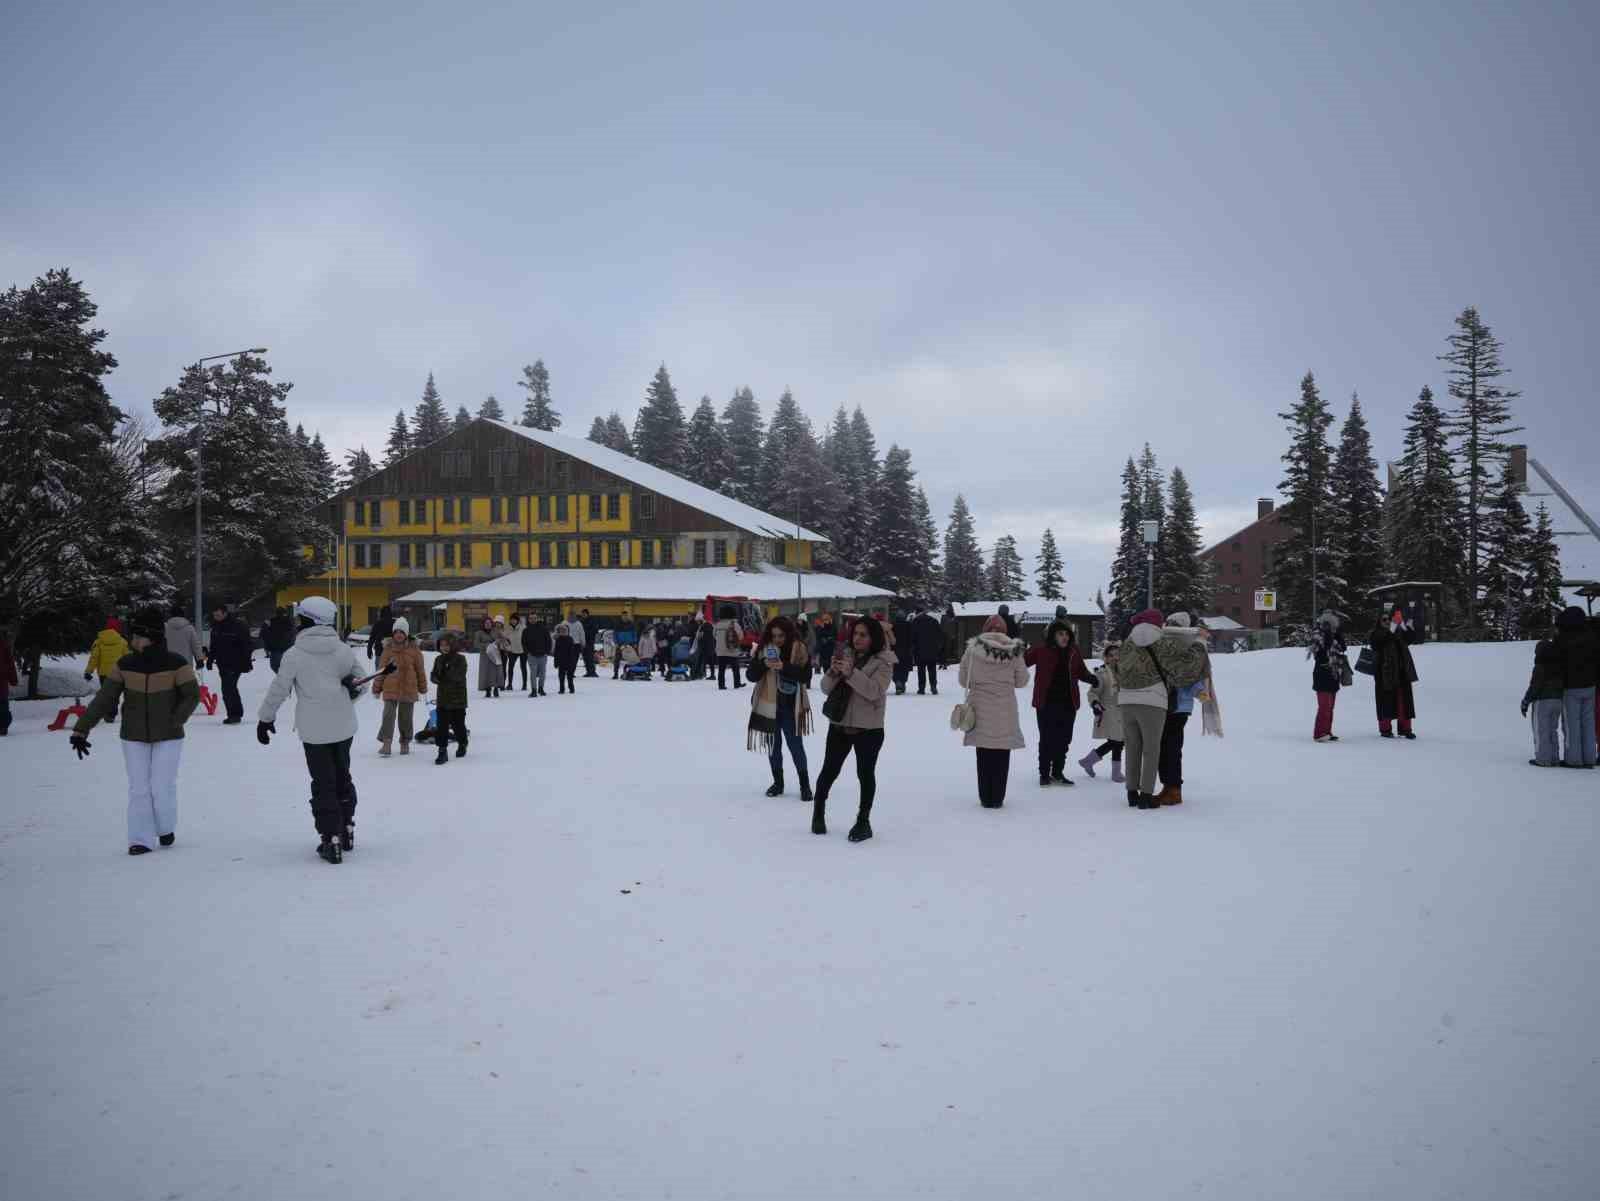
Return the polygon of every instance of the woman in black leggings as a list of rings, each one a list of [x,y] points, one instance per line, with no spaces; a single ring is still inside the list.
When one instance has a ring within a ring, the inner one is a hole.
[[[848,691],[848,700],[841,715],[830,719],[823,764],[814,801],[812,833],[826,835],[825,808],[832,787],[853,750],[860,789],[860,804],[857,819],[848,836],[851,842],[861,842],[874,836],[869,819],[876,792],[875,766],[883,745],[886,704],[894,673],[893,657],[886,651],[886,639],[882,626],[870,617],[856,620],[845,642],[840,643],[821,684],[823,693],[831,695],[840,688]]]

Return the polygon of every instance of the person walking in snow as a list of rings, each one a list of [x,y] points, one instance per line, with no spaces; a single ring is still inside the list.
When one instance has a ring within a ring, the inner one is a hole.
[[[413,734],[415,703],[427,694],[428,681],[421,652],[409,638],[409,623],[402,617],[393,619],[390,638],[380,654],[377,665],[380,673],[394,664],[394,670],[373,680],[373,694],[382,698],[383,712],[378,737],[381,757],[391,755],[396,723],[399,727],[400,755],[409,755]]]
[[[1075,783],[1065,776],[1065,765],[1080,704],[1078,682],[1095,685],[1097,679],[1089,672],[1075,641],[1075,632],[1070,622],[1057,620],[1048,627],[1041,645],[1027,649],[1026,664],[1034,669],[1032,703],[1035,713],[1039,739],[1038,760],[1040,786],[1056,784],[1071,786]]]
[[[581,624],[568,620],[560,623],[555,627],[554,657],[558,678],[558,694],[575,693],[576,670],[580,654],[579,644],[572,631],[575,625],[581,635],[582,629]]]
[[[1566,752],[1562,763],[1569,768],[1594,768],[1597,763],[1597,723],[1596,702],[1597,686],[1600,682],[1600,635],[1595,624],[1586,620],[1582,609],[1571,605],[1557,617],[1556,642],[1561,654],[1563,681],[1563,714],[1566,736]]]
[[[374,661],[386,645],[392,631],[394,619],[390,607],[386,605],[381,608],[379,618],[371,624],[367,646],[367,658]]]
[[[1162,805],[1177,805],[1182,803],[1183,755],[1186,728],[1197,701],[1208,686],[1209,664],[1208,659],[1208,674],[1187,685],[1173,687],[1171,694],[1172,701],[1163,729],[1158,768],[1158,780],[1163,786],[1155,799]],[[1204,630],[1192,625],[1190,613],[1178,612],[1167,618],[1163,633],[1180,638],[1204,639]]]
[[[164,624],[164,641],[167,650],[189,660],[198,671],[204,665],[205,653],[200,636],[186,616],[181,602],[172,607],[171,613]]]
[[[456,758],[465,757],[468,743],[466,716],[469,698],[467,661],[454,634],[445,634],[439,641],[440,650],[435,659],[430,677],[436,688],[437,702],[434,738],[437,748],[435,765],[447,763],[449,743],[453,736],[457,742]]]
[[[283,657],[294,643],[295,635],[295,623],[291,608],[286,606],[276,609],[273,616],[264,626],[261,635],[263,647],[267,654],[270,668],[275,675],[279,671]],[[169,630],[169,647],[171,644],[171,635]]]
[[[718,620],[715,624],[713,633],[717,663],[717,678],[719,690],[727,690],[726,675],[732,671],[735,691],[743,687],[738,666],[742,635],[735,608],[731,605],[723,605],[718,611]]]
[[[98,634],[91,648],[83,678],[88,682],[98,677],[98,688],[103,691],[118,662],[129,653],[129,647],[121,632],[122,627],[120,619],[113,615],[107,618],[105,626]],[[105,719],[111,721],[117,720],[117,709],[114,700]]]
[[[244,708],[238,689],[239,677],[252,669],[253,647],[248,629],[224,604],[213,608],[207,653],[206,667],[218,670],[226,715],[224,725],[236,725],[242,723]]]
[[[855,843],[873,837],[870,816],[876,793],[876,764],[884,743],[886,708],[894,669],[883,622],[862,617],[850,627],[844,643],[838,646],[822,682],[822,691],[830,697],[823,710],[830,720],[824,759],[814,799],[812,833],[826,835],[825,814],[828,796],[847,758],[854,752],[860,792],[860,803],[856,822],[847,836]],[[832,699],[833,693],[843,689],[847,699],[840,708]]]
[[[476,686],[488,699],[497,696],[501,685],[501,658],[499,634],[494,621],[486,616],[481,621],[479,630],[475,632],[473,642],[474,649],[478,654],[478,664]]]
[[[320,839],[317,854],[332,865],[342,862],[342,853],[353,849],[357,792],[351,773],[351,747],[359,726],[354,703],[361,694],[356,682],[364,667],[356,651],[338,636],[338,608],[326,597],[312,596],[299,603],[300,632],[263,698],[258,714],[257,739],[264,746],[270,745],[277,711],[292,693],[296,697],[294,727],[301,740],[311,783],[311,810]]]
[[[893,620],[890,637],[890,645],[894,658],[893,680],[896,695],[902,695],[906,692],[907,684],[915,663],[915,646],[910,617],[901,611]]]
[[[911,622],[910,634],[918,683],[918,696],[931,691],[932,695],[938,696],[938,671],[943,661],[943,632],[937,617],[930,613],[924,612],[917,615]]]
[[[573,619],[579,622],[577,629],[573,631],[575,641],[579,647],[585,670],[585,678],[599,678],[596,664],[595,645],[599,634],[598,625],[586,607],[579,617]]]
[[[1313,734],[1314,740],[1322,744],[1340,740],[1333,733],[1333,718],[1337,695],[1343,683],[1344,668],[1347,664],[1345,640],[1340,632],[1340,617],[1331,610],[1325,610],[1311,636],[1306,656],[1313,661],[1313,689],[1317,699],[1317,710]]]
[[[636,647],[638,664],[644,668],[647,674],[653,675],[655,668],[658,648],[655,627],[651,624],[647,623],[643,625]]]
[[[525,635],[525,626],[520,613],[513,613],[510,617],[505,630],[507,644],[503,651],[505,666],[504,687],[509,690],[515,687],[527,688],[528,666],[524,647]],[[521,674],[521,684],[517,686],[514,682],[519,665]]]
[[[1369,645],[1374,653],[1374,680],[1376,713],[1381,737],[1392,739],[1395,735],[1391,727],[1397,723],[1400,739],[1415,740],[1413,722],[1416,715],[1413,686],[1418,676],[1410,649],[1412,633],[1398,610],[1391,615],[1380,616],[1369,638]]]
[[[804,739],[811,732],[812,720],[809,694],[812,672],[810,654],[790,619],[781,615],[768,621],[747,673],[753,688],[750,717],[747,724],[747,749],[768,754],[773,780],[765,795],[776,798],[784,793],[783,750],[786,744],[797,773],[802,801],[814,802]]]
[[[1087,696],[1094,718],[1092,737],[1103,741],[1078,763],[1090,778],[1095,778],[1094,768],[1108,753],[1112,758],[1111,780],[1115,783],[1124,783],[1122,759],[1124,745],[1124,729],[1119,700],[1117,665],[1120,641],[1110,640],[1104,644],[1102,666],[1095,671],[1095,684],[1089,688]]]
[[[1021,728],[1016,691],[1029,685],[1028,649],[1022,641],[1008,636],[1003,619],[991,616],[978,636],[969,641],[960,662],[958,681],[967,691],[967,703],[974,712],[974,727],[965,733],[962,745],[975,749],[979,801],[984,808],[1001,808],[1005,799],[1012,751],[1026,746]]]
[[[1520,704],[1521,715],[1527,719],[1532,708],[1532,726],[1535,750],[1534,757],[1527,762],[1533,766],[1554,768],[1562,765],[1561,731],[1565,691],[1562,652],[1554,637],[1547,637],[1536,644],[1532,674]]]
[[[12,720],[10,704],[10,689],[19,685],[16,660],[13,654],[9,633],[4,627],[0,627],[0,737],[7,737]]]
[[[1162,737],[1171,703],[1171,691],[1190,685],[1205,677],[1210,665],[1204,644],[1166,632],[1162,613],[1151,608],[1136,615],[1127,641],[1121,647],[1117,668],[1119,700],[1127,747],[1126,785],[1129,807],[1151,810],[1161,807],[1155,797]]]
[[[1004,620],[1007,634],[1014,638],[1020,637],[1021,630],[1020,622],[1012,615],[1008,604],[1001,604],[998,609],[998,615]]]
[[[142,855],[159,846],[171,846],[175,840],[178,795],[177,788],[185,724],[199,703],[199,687],[193,663],[163,646],[163,620],[159,609],[143,609],[130,621],[131,649],[112,665],[99,692],[76,723],[69,743],[80,760],[90,754],[88,735],[98,722],[115,714],[121,700],[122,718],[119,730],[128,782],[127,825],[129,855]]]
[[[534,616],[526,623],[523,635],[523,647],[530,669],[528,688],[530,697],[546,696],[547,665],[553,648],[549,627],[542,617]]]

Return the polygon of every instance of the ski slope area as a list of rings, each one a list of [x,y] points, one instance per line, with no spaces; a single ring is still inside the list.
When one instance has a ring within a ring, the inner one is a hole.
[[[948,728],[954,670],[939,698],[891,698],[872,842],[846,843],[857,791],[850,767],[834,793],[828,838],[813,837],[791,773],[788,798],[767,800],[765,760],[744,750],[749,691],[581,679],[577,697],[473,699],[467,759],[376,757],[377,701],[363,701],[356,753],[358,847],[337,867],[316,858],[303,761],[287,707],[270,750],[253,739],[266,664],[245,677],[246,725],[198,716],[186,742],[176,846],[136,859],[125,855],[123,768],[114,730],[99,728],[85,763],[43,726],[58,706],[16,703],[0,811],[0,1014],[7,1121],[0,1126],[0,1197],[65,1199],[816,1198],[1592,1198],[1600,1178],[1600,942],[1595,933],[1600,773],[1531,769],[1529,729],[1516,712],[1532,658],[1529,645],[1418,648],[1418,742],[1379,741],[1366,677],[1340,697],[1337,745],[1313,745],[1309,664],[1293,649],[1215,660],[1227,738],[1190,737],[1182,808],[1134,812],[1107,778],[1040,790],[1030,749],[1016,754],[1005,808],[978,807],[971,754]],[[1071,759],[1089,749],[1080,721]]]

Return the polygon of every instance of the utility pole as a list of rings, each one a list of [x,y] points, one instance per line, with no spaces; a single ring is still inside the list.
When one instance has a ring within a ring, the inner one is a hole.
[[[1146,546],[1147,556],[1147,595],[1145,608],[1154,608],[1154,551],[1159,538],[1159,523],[1155,520],[1143,520],[1141,524],[1142,539]]]

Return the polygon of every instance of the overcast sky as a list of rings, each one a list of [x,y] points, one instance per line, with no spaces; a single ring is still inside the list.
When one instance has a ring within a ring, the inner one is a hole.
[[[0,132],[0,286],[64,265],[88,283],[120,366],[109,384],[118,404],[140,410],[195,357],[264,343],[278,377],[294,382],[289,415],[341,448],[380,450],[396,408],[412,409],[431,369],[451,410],[493,394],[515,411],[520,365],[543,357],[569,433],[615,407],[630,421],[657,363],[666,361],[686,409],[749,384],[766,410],[787,386],[820,426],[839,403],[866,407],[882,446],[906,444],[941,520],[964,490],[986,542],[1013,531],[1029,559],[1046,524],[1062,539],[1072,592],[1091,596],[1107,575],[1121,462],[1145,441],[1189,474],[1211,539],[1247,521],[1280,479],[1281,422],[1307,368],[1339,405],[1359,390],[1383,460],[1398,453],[1401,416],[1423,383],[1444,392],[1437,356],[1460,308],[1473,303],[1503,342],[1531,447],[1592,510],[1600,510],[1591,324],[1600,302],[1596,149],[1598,5],[902,5],[498,4],[46,5],[8,4],[0,64],[16,112]],[[1568,561],[1600,569],[1598,553],[1567,539]]]

